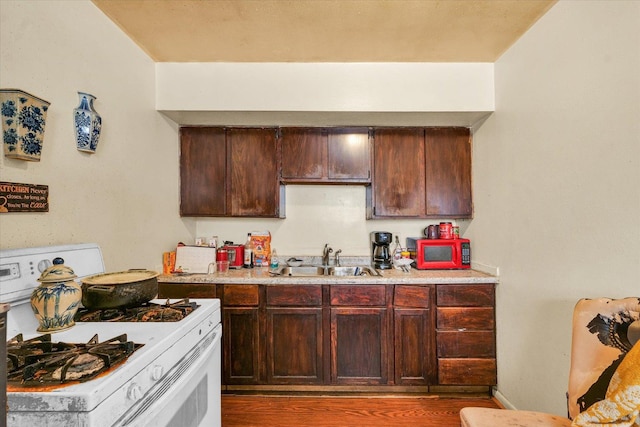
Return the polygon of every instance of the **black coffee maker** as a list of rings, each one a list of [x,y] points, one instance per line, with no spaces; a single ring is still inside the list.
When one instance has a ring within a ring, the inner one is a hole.
[[[392,259],[390,251],[390,245],[392,241],[392,233],[386,232],[373,232],[371,235],[371,243],[373,267],[377,269],[390,269],[392,266]]]

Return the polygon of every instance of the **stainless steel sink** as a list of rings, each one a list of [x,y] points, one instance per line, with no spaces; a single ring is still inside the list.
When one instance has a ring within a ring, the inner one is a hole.
[[[282,267],[273,274],[280,276],[300,277],[319,276],[324,276],[328,275],[337,276],[380,276],[380,273],[370,266],[331,266],[327,267],[323,266],[306,266],[305,265],[296,267],[286,266]]]
[[[334,267],[329,267],[327,271],[328,275],[339,276],[380,276],[380,273],[373,268],[369,266],[336,266]]]
[[[321,276],[325,275],[325,268],[321,266],[298,266],[296,267],[286,266],[281,268],[277,271],[277,275],[286,276]]]

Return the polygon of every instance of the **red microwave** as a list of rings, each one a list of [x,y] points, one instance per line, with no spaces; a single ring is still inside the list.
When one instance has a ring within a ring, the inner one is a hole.
[[[415,268],[420,269],[468,269],[471,265],[470,239],[437,239],[415,238],[407,238],[407,247],[411,257],[415,262]]]

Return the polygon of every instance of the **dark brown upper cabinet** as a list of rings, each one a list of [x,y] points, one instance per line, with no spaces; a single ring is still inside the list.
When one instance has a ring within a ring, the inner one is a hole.
[[[390,128],[388,129],[376,129],[374,139],[374,174],[372,187],[373,197],[373,208],[372,217],[420,217],[425,215],[425,159],[424,128]]]
[[[350,184],[369,184],[371,180],[371,148],[368,129],[364,128],[281,128],[282,159],[281,179],[282,183],[312,183],[329,184],[333,183]]]
[[[232,128],[227,130],[229,175],[228,175],[231,216],[268,217],[278,217],[280,209],[280,186],[278,180],[278,155],[276,135],[276,129],[254,129]]]
[[[388,128],[375,130],[374,141],[374,174],[371,187],[368,193],[368,218],[471,218],[473,213],[471,190],[471,136],[468,128]]]
[[[469,129],[445,127],[417,128],[320,128],[257,128],[181,127],[180,132],[181,156],[180,160],[181,194],[180,212],[182,216],[267,217],[284,217],[284,193],[282,184],[367,184],[367,218],[471,218],[473,214],[471,187],[471,135]]]
[[[180,193],[181,197],[180,208],[180,216],[210,216],[225,215],[227,211],[226,172],[226,137],[224,128],[196,127],[180,127]]]
[[[471,136],[468,128],[427,128],[425,133],[426,153],[426,216],[438,216],[471,218],[473,213],[471,182]]]
[[[181,154],[180,160],[181,190],[180,215],[185,216],[227,216],[250,217],[278,217],[284,213],[281,205],[276,129],[247,128],[191,127],[181,127],[180,132]]]

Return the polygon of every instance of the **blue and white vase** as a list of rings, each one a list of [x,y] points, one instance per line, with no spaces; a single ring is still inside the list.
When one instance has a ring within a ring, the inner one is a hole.
[[[16,89],[0,89],[0,100],[3,134],[4,155],[9,158],[31,161],[40,161],[42,151],[47,113],[50,103],[26,92]]]
[[[82,92],[78,92],[80,102],[78,107],[74,111],[74,122],[77,150],[90,153],[95,153],[98,143],[100,135],[102,123],[101,116],[95,110],[93,106],[93,101],[97,98],[90,94]]]
[[[80,305],[82,294],[81,286],[73,280],[78,277],[71,268],[65,265],[63,258],[54,258],[52,266],[46,269],[37,280],[42,283],[33,291],[30,300],[32,309],[39,323],[38,332],[56,332],[67,329],[75,325],[74,317]]]

